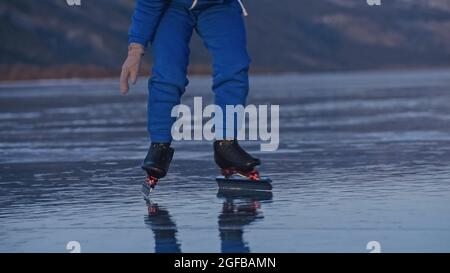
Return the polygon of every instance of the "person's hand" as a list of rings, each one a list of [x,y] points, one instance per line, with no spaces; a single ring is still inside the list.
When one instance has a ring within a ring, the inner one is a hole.
[[[131,43],[128,48],[128,55],[122,67],[122,70],[120,78],[120,90],[122,94],[126,94],[129,90],[129,80],[131,79],[133,85],[136,83],[138,76],[141,60],[142,56],[143,56],[145,51],[144,47],[140,44],[135,43]]]

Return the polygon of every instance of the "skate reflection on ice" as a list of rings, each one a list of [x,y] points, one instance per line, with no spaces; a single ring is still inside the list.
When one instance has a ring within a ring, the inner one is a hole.
[[[265,218],[261,213],[261,201],[272,201],[272,192],[266,192],[250,191],[228,190],[220,189],[216,197],[224,199],[222,209],[218,216],[219,234],[221,242],[221,249],[222,253],[250,253],[250,248],[243,238],[244,233],[243,228],[253,222]]]
[[[155,244],[155,253],[181,253],[181,248],[176,236],[178,231],[175,223],[170,216],[169,211],[162,207],[160,207],[154,203],[148,203],[147,206],[148,210],[148,214],[145,218],[144,221],[147,226],[150,227],[154,234]]]

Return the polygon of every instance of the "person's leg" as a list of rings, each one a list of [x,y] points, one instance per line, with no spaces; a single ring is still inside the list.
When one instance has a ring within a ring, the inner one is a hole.
[[[213,90],[215,94],[215,103],[222,109],[225,118],[222,122],[221,128],[216,127],[216,140],[214,143],[214,158],[216,163],[221,169],[225,179],[232,178],[235,173],[246,177],[250,180],[260,180],[259,174],[255,167],[260,164],[260,160],[253,157],[240,147],[236,139],[238,129],[241,125],[234,114],[227,118],[226,111],[227,106],[245,106],[249,88],[248,70],[249,70],[250,59],[247,50],[246,31],[241,7],[237,0],[226,0],[225,4],[215,5],[200,12],[198,16],[196,28],[199,34],[203,39],[206,46],[213,56]],[[221,122],[215,119],[216,125]],[[222,134],[218,134],[217,131],[222,131]],[[227,124],[230,119],[230,126]]]
[[[197,31],[203,40],[207,48],[213,56],[213,90],[215,94],[215,104],[219,106],[223,111],[225,117],[226,104],[234,106],[239,105],[245,106],[247,96],[249,88],[248,72],[249,68],[250,60],[247,50],[247,46],[245,25],[241,8],[236,0],[229,0],[226,4],[216,5],[203,11],[198,15],[197,26]],[[237,132],[236,128],[237,124],[234,121],[232,131],[235,138]],[[224,119],[223,132],[226,132],[226,122]],[[216,136],[219,138],[224,136]]]
[[[148,129],[150,137],[152,143],[141,167],[147,172],[147,179],[143,187],[143,192],[145,198],[149,201],[149,195],[151,191],[155,186],[160,178],[164,177],[168,171],[169,166],[175,151],[169,146],[172,140],[171,132],[171,128],[176,119],[175,117],[171,117],[171,112],[174,106],[179,105],[181,95],[183,94],[188,82],[186,78],[189,54],[189,44],[192,34],[195,22],[190,14],[186,9],[169,7],[165,12],[160,22],[152,43],[152,49],[154,60],[152,75],[148,87],[149,91],[148,104]]]
[[[152,72],[152,76],[149,81],[148,114],[148,129],[151,141],[161,143],[168,143],[172,141],[171,132],[171,128],[176,118],[171,117],[172,108],[180,103],[180,98],[183,93],[188,83],[186,76],[189,59],[189,44],[195,23],[195,21],[189,13],[185,10],[177,8],[169,7],[163,16],[160,22],[152,44],[152,49],[154,61]]]

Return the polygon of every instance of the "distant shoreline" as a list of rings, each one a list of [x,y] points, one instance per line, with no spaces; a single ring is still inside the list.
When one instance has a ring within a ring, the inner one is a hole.
[[[54,65],[42,67],[35,65],[28,65],[16,64],[14,65],[0,65],[0,82],[30,81],[37,80],[53,80],[76,79],[107,79],[118,78],[120,75],[120,69],[115,69],[107,68],[91,64],[87,65],[74,64],[62,65]],[[429,70],[433,70],[450,69],[450,66],[424,66],[411,67],[399,66],[386,67],[373,69],[348,69],[332,70],[328,69],[300,70],[295,71],[274,69],[258,67],[251,67],[250,74],[275,74],[298,73],[306,74],[317,73],[361,72],[372,71],[406,71]],[[207,65],[194,65],[189,66],[189,75],[211,75],[211,68]],[[150,76],[151,64],[142,64],[140,76]]]

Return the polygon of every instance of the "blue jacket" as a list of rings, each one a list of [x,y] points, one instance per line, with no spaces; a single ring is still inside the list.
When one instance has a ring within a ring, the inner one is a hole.
[[[158,25],[160,19],[165,9],[170,4],[176,4],[184,7],[189,8],[193,5],[195,0],[137,0],[133,16],[132,17],[132,23],[129,32],[129,36],[128,43],[138,43],[143,45],[146,47],[152,39]],[[216,4],[225,2],[227,0],[197,0],[196,6],[200,6],[206,4]]]

